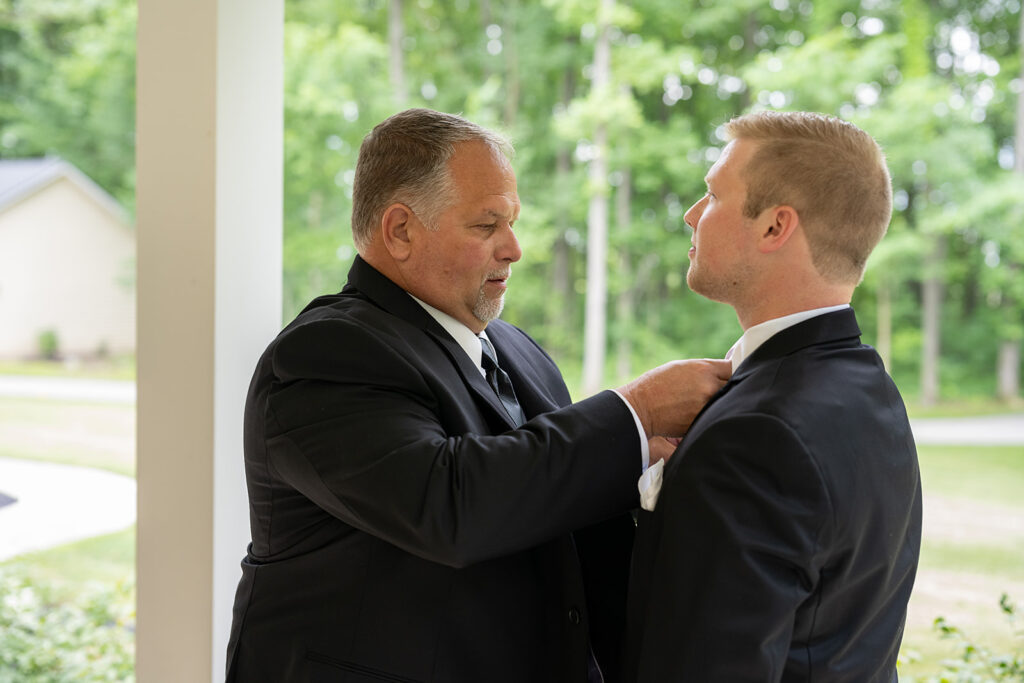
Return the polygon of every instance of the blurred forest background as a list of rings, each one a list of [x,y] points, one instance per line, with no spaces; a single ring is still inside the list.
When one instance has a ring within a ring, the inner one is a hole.
[[[881,351],[905,396],[924,405],[976,396],[1019,401],[1024,315],[1024,119],[1020,0],[632,0],[292,0],[286,4],[284,320],[292,317],[312,296],[341,288],[354,253],[350,233],[350,188],[360,140],[375,123],[401,108],[420,105],[457,113],[505,132],[514,140],[523,211],[518,229],[525,253],[511,280],[505,319],[526,328],[557,358],[578,397],[675,357],[720,356],[741,332],[730,309],[692,294],[685,286],[689,233],[682,214],[703,192],[702,177],[721,149],[720,124],[752,108],[803,109],[839,115],[865,128],[883,144],[893,173],[896,205],[889,235],[874,255],[854,302],[867,340]],[[134,205],[134,3],[130,0],[0,0],[0,158],[57,154],[73,162],[129,208]]]

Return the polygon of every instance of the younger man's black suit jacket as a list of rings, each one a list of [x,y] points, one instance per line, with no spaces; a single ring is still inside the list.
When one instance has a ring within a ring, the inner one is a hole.
[[[654,512],[641,512],[631,574],[626,680],[659,683],[682,681],[861,683],[895,680],[895,665],[918,559],[921,528],[921,491],[916,451],[903,402],[874,349],[863,345],[852,308],[817,316],[777,333],[740,364],[730,381],[698,417],[668,465]]]

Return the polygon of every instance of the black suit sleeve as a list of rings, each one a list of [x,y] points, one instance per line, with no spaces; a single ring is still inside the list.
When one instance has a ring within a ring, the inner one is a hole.
[[[628,410],[619,398],[608,391],[575,405],[535,417],[519,429],[495,436],[471,434],[453,435],[445,432],[445,412],[459,408],[446,389],[415,365],[397,344],[382,342],[376,330],[335,319],[296,329],[283,336],[273,354],[274,386],[269,388],[265,405],[255,407],[265,412],[267,467],[333,517],[428,560],[458,567],[521,550],[635,506],[635,480],[640,470],[638,437]]]
[[[658,533],[648,575],[633,577],[648,594],[646,613],[638,616],[642,631],[638,668],[640,681],[647,683],[674,681],[780,681],[791,641],[797,606],[813,597],[820,575],[822,537],[833,525],[830,500],[816,464],[795,433],[782,422],[772,417],[749,415],[722,420],[699,435],[666,478],[655,511],[642,520],[639,533]]]

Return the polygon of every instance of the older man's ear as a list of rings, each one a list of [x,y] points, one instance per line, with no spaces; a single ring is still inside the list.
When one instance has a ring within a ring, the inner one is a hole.
[[[410,233],[411,222],[415,220],[415,216],[409,207],[400,203],[390,205],[385,211],[381,220],[381,232],[383,244],[393,259],[397,261],[405,261],[409,257],[411,250],[412,237]]]

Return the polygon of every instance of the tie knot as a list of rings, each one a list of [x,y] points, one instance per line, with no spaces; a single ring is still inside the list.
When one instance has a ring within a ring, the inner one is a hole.
[[[482,353],[481,364],[487,369],[488,364],[496,369],[498,366],[494,349],[489,340],[484,336],[479,337]]]

